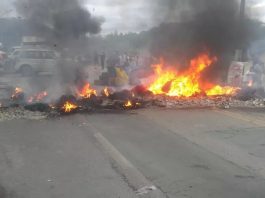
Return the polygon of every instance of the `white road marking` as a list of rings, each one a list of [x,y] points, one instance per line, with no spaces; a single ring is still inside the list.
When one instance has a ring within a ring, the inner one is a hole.
[[[142,188],[138,190],[137,189],[137,193],[136,191],[137,195],[142,195],[147,194],[151,191],[157,190],[158,189],[154,186],[146,186]]]
[[[156,186],[152,184],[152,182],[147,179],[137,168],[133,166],[131,162],[124,157],[103,135],[90,123],[87,123],[87,126],[94,132],[94,136],[96,139],[100,144],[104,150],[115,162],[118,167],[117,167],[119,172],[125,177],[130,186],[132,186],[135,190],[137,195],[143,198],[145,197],[152,198],[162,198],[166,197]]]
[[[132,164],[115,148],[101,133],[96,133],[94,135],[100,144],[104,147],[105,151],[107,151],[109,155],[111,155],[113,159],[121,164],[125,169],[134,168]]]

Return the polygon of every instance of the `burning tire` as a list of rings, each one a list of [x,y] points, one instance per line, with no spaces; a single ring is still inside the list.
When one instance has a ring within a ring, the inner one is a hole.
[[[56,106],[57,106],[59,111],[63,114],[67,114],[76,112],[79,108],[77,99],[72,95],[63,95],[57,102]]]

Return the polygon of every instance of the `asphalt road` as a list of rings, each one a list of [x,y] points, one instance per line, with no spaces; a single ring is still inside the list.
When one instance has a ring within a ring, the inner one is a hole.
[[[120,114],[116,113],[85,115],[76,115],[54,120],[33,121],[21,120],[0,123],[0,183],[6,191],[5,196],[29,198],[42,197],[70,198],[97,197],[169,197],[222,198],[226,197],[241,198],[265,198],[265,180],[261,170],[264,156],[258,155],[263,153],[265,142],[264,134],[265,124],[251,122],[251,118],[256,119],[263,116],[264,112],[248,113],[244,110],[244,114],[239,110],[230,114],[205,109],[181,110],[171,110],[152,109]],[[259,147],[251,146],[248,142],[247,135],[255,134]],[[244,116],[237,118],[238,113]],[[243,120],[248,117],[249,121]],[[151,188],[144,189],[146,186]]]

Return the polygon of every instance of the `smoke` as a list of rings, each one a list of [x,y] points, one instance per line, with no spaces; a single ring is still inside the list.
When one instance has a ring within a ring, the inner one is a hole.
[[[18,13],[29,21],[29,25],[33,35],[35,35],[44,37],[48,39],[59,40],[63,40],[79,38],[79,37],[88,33],[93,34],[98,34],[101,30],[101,22],[99,19],[92,17],[89,11],[82,7],[82,6],[78,0],[17,0],[15,4]]]
[[[61,54],[61,58],[55,61],[58,61],[56,68],[59,71],[50,76],[45,77],[39,76],[28,78],[27,84],[25,87],[33,92],[48,91],[50,97],[55,98],[66,92],[69,87],[74,84],[74,81],[76,77],[76,70],[80,67],[86,66],[86,63],[81,63],[76,60],[78,55],[86,55],[85,46],[87,43],[87,34],[98,34],[101,30],[102,19],[93,17],[88,10],[83,7],[82,3],[78,0],[16,0],[15,5],[18,14],[27,20],[28,34],[24,36],[35,36],[45,38],[46,44],[57,51]],[[83,53],[79,53],[81,50]]]
[[[169,63],[179,62],[186,66],[187,61],[205,50],[218,57],[218,63],[211,68],[206,75],[208,79],[212,78],[215,79],[221,75],[225,75],[235,50],[241,48],[246,48],[254,36],[259,24],[247,19],[240,23],[239,16],[239,5],[237,0],[161,0],[156,0],[157,3],[153,6],[154,14],[154,20],[158,20],[161,24],[159,27],[153,28],[150,32],[152,40],[151,45],[151,52],[157,57],[164,57]]]
[[[237,40],[236,36],[238,25],[238,4],[233,0],[185,0],[185,2],[180,0],[157,0],[156,12],[159,13],[162,23],[159,27],[152,29],[154,43],[153,47],[162,45],[170,50],[186,53],[188,55],[193,55],[194,50],[196,54],[197,48],[209,48],[212,52],[217,53],[220,51],[225,51],[234,45]],[[157,11],[160,7],[161,8],[160,12]],[[155,44],[159,41],[159,45]]]

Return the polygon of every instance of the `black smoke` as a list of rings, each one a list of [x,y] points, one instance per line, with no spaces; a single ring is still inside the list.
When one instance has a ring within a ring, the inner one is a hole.
[[[86,47],[88,40],[87,34],[98,34],[101,30],[102,19],[95,18],[91,14],[78,0],[16,0],[15,6],[18,14],[25,19],[27,28],[28,30],[24,36],[34,36],[43,38],[47,41],[42,44],[58,51],[61,55],[57,66],[58,72],[51,76],[36,76],[29,78],[28,82],[27,89],[40,92],[40,91],[47,90],[51,99],[56,98],[68,90],[68,84],[73,85],[76,78],[76,71],[81,67],[87,66],[87,62],[76,61],[81,55],[83,56],[87,55]]]
[[[261,24],[253,21],[246,17],[241,21],[239,17],[239,1],[235,0],[166,0],[157,0],[157,4],[155,7],[155,13],[160,16],[155,17],[162,21],[161,26],[151,29],[150,34],[152,39],[151,46],[151,51],[154,56],[163,58],[170,63],[178,62],[185,66],[189,60],[200,53],[206,51],[218,57],[218,63],[212,67],[207,73],[207,78],[211,80],[216,79],[221,75],[225,76],[236,49],[247,48],[251,41],[255,39],[256,33]]]
[[[87,34],[98,34],[101,30],[101,22],[99,19],[92,17],[89,11],[82,7],[78,0],[17,0],[15,4],[18,12],[22,17],[28,20],[29,27],[32,34],[35,35],[44,37],[48,40],[56,40],[63,41],[69,39],[75,39]]]

